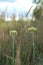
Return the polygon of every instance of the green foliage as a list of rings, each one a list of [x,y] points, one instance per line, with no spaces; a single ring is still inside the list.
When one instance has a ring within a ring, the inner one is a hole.
[[[33,23],[32,21],[25,22],[23,20],[19,20],[17,23],[16,21],[12,21],[12,22],[6,22],[4,21],[4,22],[0,21],[0,44],[1,44],[1,51],[2,51],[2,53],[0,57],[0,65],[5,65],[5,64],[12,65],[12,60],[10,58],[7,58],[8,59],[8,61],[6,60],[6,55],[8,55],[9,57],[12,57],[12,38],[9,33],[10,30],[17,30],[18,34],[15,38],[15,45],[14,45],[14,62],[16,57],[16,52],[18,50],[17,47],[19,47],[19,44],[22,44],[20,45],[20,50],[19,50],[20,51],[20,60],[21,60],[21,65],[32,65],[33,64],[33,61],[32,60],[33,60],[33,55],[32,55],[33,54],[33,48],[32,48],[32,34],[28,31],[28,28],[31,28],[32,27],[32,25],[30,25],[31,23]],[[34,26],[35,26],[35,28],[37,28],[37,30],[35,34],[35,45],[36,47],[35,47],[35,63],[36,65],[39,65],[39,63],[43,65],[43,22],[37,21],[34,22]],[[29,23],[30,22],[30,24]],[[21,50],[21,51],[20,51]],[[2,64],[3,63],[3,64]]]
[[[34,3],[43,5],[43,0],[33,0],[33,4]]]
[[[37,5],[33,12],[33,15],[36,20],[43,21],[43,0],[33,0],[35,4],[36,2]],[[38,3],[37,4],[37,2],[38,2]]]
[[[34,14],[35,18],[39,20],[40,19],[41,19],[42,7],[38,6],[34,9],[33,16]]]
[[[41,1],[42,0],[33,0],[34,3],[39,4]]]

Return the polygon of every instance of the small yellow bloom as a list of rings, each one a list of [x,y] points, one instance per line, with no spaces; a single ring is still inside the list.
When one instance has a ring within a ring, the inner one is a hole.
[[[11,30],[13,31],[9,31],[10,35],[17,35],[17,31],[15,30]]]
[[[38,28],[32,27],[27,29],[30,31],[34,31],[33,32],[37,31],[37,29]]]

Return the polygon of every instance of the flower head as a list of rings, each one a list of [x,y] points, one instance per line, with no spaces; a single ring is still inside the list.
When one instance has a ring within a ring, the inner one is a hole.
[[[30,31],[36,32],[37,30],[37,28],[33,27],[27,29]]]
[[[13,31],[9,31],[10,35],[17,35],[17,31],[15,30],[11,30]]]

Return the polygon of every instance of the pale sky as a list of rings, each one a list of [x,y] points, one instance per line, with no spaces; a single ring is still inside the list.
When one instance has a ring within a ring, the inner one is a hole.
[[[32,0],[0,0],[0,14],[2,10],[3,12],[6,8],[6,11],[9,16],[14,13],[17,15],[21,13],[24,13],[29,10],[32,5],[33,5],[33,9],[36,5],[32,3]]]

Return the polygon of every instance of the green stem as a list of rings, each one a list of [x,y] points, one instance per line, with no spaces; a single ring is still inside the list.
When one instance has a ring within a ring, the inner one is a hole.
[[[11,39],[13,39],[12,42],[13,40],[12,49],[12,57],[13,57],[12,61],[12,65],[14,65],[14,37]]]
[[[34,37],[34,30],[32,34],[33,40],[33,61],[35,61],[35,48]]]
[[[1,42],[0,44],[0,56],[1,54]]]

